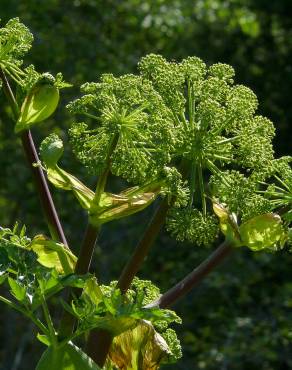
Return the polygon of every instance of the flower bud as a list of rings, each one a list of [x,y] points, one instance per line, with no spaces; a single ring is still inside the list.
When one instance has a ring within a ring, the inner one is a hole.
[[[47,167],[54,167],[63,154],[64,149],[62,140],[55,134],[50,134],[42,143],[40,149],[41,158]]]
[[[16,124],[15,130],[16,134],[23,130],[28,129],[34,124],[42,121],[51,116],[57,107],[59,100],[59,89],[46,79],[39,82],[32,88],[26,97],[22,105],[20,115]]]

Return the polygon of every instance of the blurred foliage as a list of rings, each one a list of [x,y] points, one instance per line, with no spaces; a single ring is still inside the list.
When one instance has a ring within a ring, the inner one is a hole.
[[[1,22],[17,16],[28,26],[36,38],[26,63],[35,63],[39,71],[62,72],[66,81],[73,83],[74,87],[63,94],[61,104],[56,113],[42,128],[36,128],[33,133],[37,144],[52,130],[64,138],[70,119],[64,107],[69,100],[79,95],[79,85],[86,81],[94,81],[104,72],[119,74],[133,72],[138,59],[149,52],[159,53],[170,59],[180,59],[194,54],[211,64],[219,61],[233,65],[236,71],[236,81],[252,88],[258,96],[262,114],[274,120],[277,131],[275,142],[277,156],[289,153],[291,131],[289,125],[292,115],[290,87],[292,83],[291,63],[292,51],[292,9],[290,0],[267,1],[261,0],[79,0],[1,0]],[[235,252],[224,265],[206,279],[202,285],[176,306],[179,315],[183,317],[183,325],[179,329],[185,357],[177,364],[168,369],[221,369],[239,370],[250,369],[277,370],[292,369],[291,351],[292,327],[291,309],[292,303],[291,264],[292,258],[286,251],[276,255],[263,253],[254,254],[241,250]],[[11,226],[17,219],[29,225],[33,232],[47,232],[41,214],[36,213],[38,199],[35,194],[30,174],[24,165],[20,143],[14,136],[8,108],[1,94],[0,117],[0,225]],[[96,253],[97,274],[105,284],[118,276],[156,204],[142,213],[103,227]],[[180,278],[210,253],[209,249],[197,249],[192,244],[178,245],[162,233],[139,275],[154,281],[163,291]],[[32,346],[32,335],[22,335],[32,331],[31,326],[1,305],[1,335],[0,370],[31,369],[31,364],[36,362],[41,350],[39,344]],[[86,219],[74,201],[71,194],[53,190],[68,239],[76,253],[82,236]],[[88,179],[81,171],[68,150],[63,163],[76,174],[94,184],[96,178]],[[122,186],[117,181],[113,181],[111,191]],[[60,315],[57,305],[55,315]]]

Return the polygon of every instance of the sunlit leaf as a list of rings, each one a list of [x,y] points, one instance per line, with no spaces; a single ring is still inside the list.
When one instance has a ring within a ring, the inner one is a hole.
[[[44,352],[35,370],[99,370],[100,368],[80,349],[73,344],[69,343],[59,348],[50,347]]]
[[[8,278],[8,282],[11,289],[11,292],[17,300],[23,302],[25,299],[26,295],[26,291],[25,287],[15,280],[9,277]]]
[[[71,251],[64,245],[48,239],[42,235],[37,235],[33,240],[31,244],[31,248],[38,256],[38,262],[44,266],[50,268],[54,268],[60,273],[64,273],[68,274],[73,272],[74,270],[77,259]]]
[[[92,301],[96,306],[100,303],[103,302],[103,295],[101,290],[96,280],[96,278],[92,278],[87,280],[85,285],[84,288],[84,293],[88,295]]]
[[[37,339],[42,343],[49,347],[51,344],[51,342],[48,336],[47,335],[43,335],[38,333],[37,335]]]

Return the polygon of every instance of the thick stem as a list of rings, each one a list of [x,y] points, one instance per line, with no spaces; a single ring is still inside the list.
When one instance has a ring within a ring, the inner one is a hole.
[[[88,223],[84,237],[79,254],[79,256],[75,268],[75,274],[85,274],[88,272],[91,262],[96,243],[98,237],[99,229],[94,228],[90,223]],[[69,312],[63,310],[63,312],[59,328],[59,334],[60,338],[65,338],[72,335],[74,328],[76,320]],[[67,302],[72,294],[68,289],[67,296]],[[80,293],[80,289],[75,289],[73,290],[78,296]]]
[[[161,203],[152,218],[128,262],[121,273],[117,286],[124,295],[126,293],[132,282],[134,277],[141,267],[142,264],[149,251],[160,231],[165,221],[168,210],[175,200],[174,198],[168,201],[166,197]],[[111,334],[99,329],[91,331],[87,344],[87,354],[101,367],[103,367],[112,342]],[[179,165],[184,178],[186,176],[187,170],[184,162]]]
[[[84,274],[88,272],[91,262],[97,239],[99,233],[100,227],[94,227],[89,221],[87,227],[81,248],[79,254],[78,260],[75,269],[75,274]],[[112,139],[106,160],[106,167],[104,171],[99,176],[96,188],[94,199],[94,204],[98,205],[105,188],[110,169],[111,161],[111,156],[117,144],[118,139],[117,135]]]
[[[86,274],[89,270],[93,254],[97,240],[99,232],[99,228],[97,228],[93,227],[90,223],[88,223],[84,237],[79,254],[78,260],[76,264],[75,271],[76,274]]]
[[[26,157],[28,161],[34,177],[36,186],[40,197],[41,202],[51,235],[53,239],[61,241],[63,244],[68,245],[55,207],[45,176],[41,167],[39,166],[34,166],[35,163],[39,163],[39,159],[33,140],[32,136],[29,130],[22,133],[21,137],[22,143]],[[19,115],[19,108],[13,93],[4,72],[0,68],[0,78],[2,79],[4,92],[11,107],[15,121],[16,121]]]
[[[161,308],[165,308],[170,306],[177,302],[181,298],[185,295],[196,286],[224,260],[227,256],[231,254],[233,247],[232,242],[228,241],[224,241],[214,252],[210,254],[206,260],[205,260],[190,273],[173,287],[161,296],[155,301],[146,306],[148,308],[158,306]]]
[[[124,295],[129,288],[134,277],[141,267],[143,262],[155,240],[160,231],[163,224],[164,224],[169,205],[167,199],[165,198],[157,209],[142,237],[136,247],[132,255],[123,270],[118,281],[117,286]],[[112,335],[104,330],[96,329],[91,331],[88,340],[86,350],[87,354],[101,367],[103,367],[112,342]]]
[[[165,198],[160,204],[148,225],[142,237],[136,247],[134,251],[123,270],[118,281],[117,286],[123,294],[128,290],[135,276],[140,269],[143,262],[161,229],[162,225],[164,224],[167,213],[169,206],[167,199]]]
[[[30,130],[27,130],[22,133],[21,137],[22,143],[27,160],[29,164],[34,177],[35,182],[41,202],[51,235],[54,240],[58,240],[67,246],[67,241],[65,236],[57,213],[50,191],[43,171],[41,166],[34,166],[34,163],[39,163],[39,160]]]
[[[103,368],[104,365],[106,361],[108,353],[110,349],[112,343],[113,337],[110,332],[103,329],[95,329],[91,331],[90,332],[89,337],[87,342],[86,345],[85,351],[88,355],[88,356],[92,358],[99,367]]]
[[[101,227],[94,227],[88,220],[88,222],[84,237],[80,250],[77,262],[75,268],[75,274],[86,274],[89,270],[100,228]],[[96,190],[94,198],[94,203],[98,205],[100,201],[101,196],[104,191],[109,173],[110,169],[111,161],[111,156],[116,146],[118,141],[118,137],[116,135],[112,140],[107,156],[106,160],[107,164],[105,170],[100,175],[97,183]],[[75,318],[66,311],[63,311],[59,329],[59,335],[62,339],[71,335],[72,335],[76,321]],[[80,290],[75,288],[74,292],[78,295]],[[68,301],[71,294],[69,290],[68,293],[67,299]]]

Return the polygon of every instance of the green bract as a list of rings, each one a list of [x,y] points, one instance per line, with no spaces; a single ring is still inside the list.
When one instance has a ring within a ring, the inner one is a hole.
[[[254,251],[259,251],[264,249],[274,251],[283,247],[288,237],[287,232],[279,215],[272,213],[266,213],[251,218],[239,225],[237,223],[237,219],[235,215],[228,212],[228,210],[221,204],[214,202],[213,204],[213,208],[220,221],[220,227],[227,240],[231,241],[234,246],[246,246]]]
[[[59,99],[59,89],[54,85],[55,79],[50,74],[45,74],[31,89],[28,94],[25,98],[21,108],[20,114],[18,120],[16,124],[15,131],[17,133],[23,130],[29,129],[33,125],[46,119],[53,114],[58,105]]]
[[[160,172],[160,176],[144,183],[139,186],[128,188],[118,194],[113,194],[105,191],[97,192],[93,192],[74,176],[59,167],[58,162],[63,153],[63,144],[60,138],[56,135],[52,134],[43,141],[40,148],[40,153],[49,179],[55,186],[64,190],[68,190],[72,191],[83,208],[87,210],[89,214],[91,224],[97,227],[101,224],[108,222],[112,220],[131,215],[142,210],[154,201],[160,192],[168,196],[173,194],[177,194],[178,202],[183,203],[186,197],[186,191],[183,187],[180,174],[173,168],[164,167]]]

